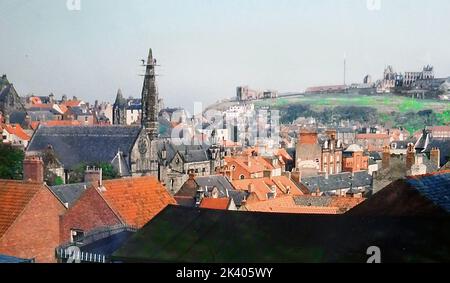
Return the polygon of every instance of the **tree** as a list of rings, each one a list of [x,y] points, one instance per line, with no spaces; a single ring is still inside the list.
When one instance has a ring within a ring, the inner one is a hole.
[[[22,175],[23,168],[24,152],[21,150],[8,145],[0,144],[0,179],[13,179],[18,180],[22,179],[23,173]]]
[[[74,168],[70,174],[69,183],[79,183],[84,181],[84,177],[85,173],[87,167],[92,167],[101,168],[102,170],[102,176],[103,180],[106,180],[115,179],[119,177],[119,175],[117,171],[110,163],[100,162],[94,162],[92,163],[82,163],[78,165]]]

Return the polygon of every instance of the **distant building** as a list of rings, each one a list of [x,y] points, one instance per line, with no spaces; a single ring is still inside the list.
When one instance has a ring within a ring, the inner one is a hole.
[[[9,82],[6,75],[2,75],[0,79],[0,113],[6,118],[4,119],[9,119],[9,117],[13,112],[18,111],[24,111],[25,109],[23,104],[12,83]],[[5,122],[9,124],[9,121]]]

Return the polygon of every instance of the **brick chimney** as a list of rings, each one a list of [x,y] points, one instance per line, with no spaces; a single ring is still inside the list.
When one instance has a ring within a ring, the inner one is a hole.
[[[44,166],[43,162],[41,158],[37,156],[26,156],[23,162],[23,180],[26,182],[40,183],[43,184],[44,182]]]
[[[102,183],[102,168],[91,167],[87,167],[85,173],[84,178],[84,182],[87,183],[94,183],[98,185],[100,188],[103,184]]]
[[[390,167],[390,159],[391,157],[390,148],[389,146],[385,146],[383,149],[382,158],[382,168],[385,169]]]
[[[432,163],[438,167],[436,168],[440,168],[441,167],[440,160],[440,149],[438,148],[433,148],[430,153],[430,158]]]
[[[406,160],[406,170],[410,170],[411,168],[415,163],[416,154],[415,152],[415,148],[413,144],[409,144],[408,146]]]
[[[253,183],[249,183],[248,186],[248,191],[250,194],[254,192],[254,184]]]
[[[318,136],[317,132],[302,130],[299,135],[299,144],[305,145],[308,144],[313,145],[318,143]]]

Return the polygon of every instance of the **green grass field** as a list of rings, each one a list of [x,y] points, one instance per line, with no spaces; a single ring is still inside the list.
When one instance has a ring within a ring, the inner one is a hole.
[[[292,105],[300,104],[309,105],[315,110],[322,110],[328,107],[349,106],[374,107],[381,113],[402,112],[400,113],[415,112],[430,109],[437,113],[444,113],[450,110],[450,102],[434,100],[423,100],[391,95],[370,96],[343,94],[334,94],[333,96],[329,95],[309,95],[301,97],[288,97],[256,102],[256,107],[270,106],[278,108],[283,108]]]

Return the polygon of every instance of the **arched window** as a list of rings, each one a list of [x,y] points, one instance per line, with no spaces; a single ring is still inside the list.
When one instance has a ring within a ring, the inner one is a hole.
[[[244,180],[245,178],[245,176],[244,175],[240,175],[239,178],[240,180]]]

